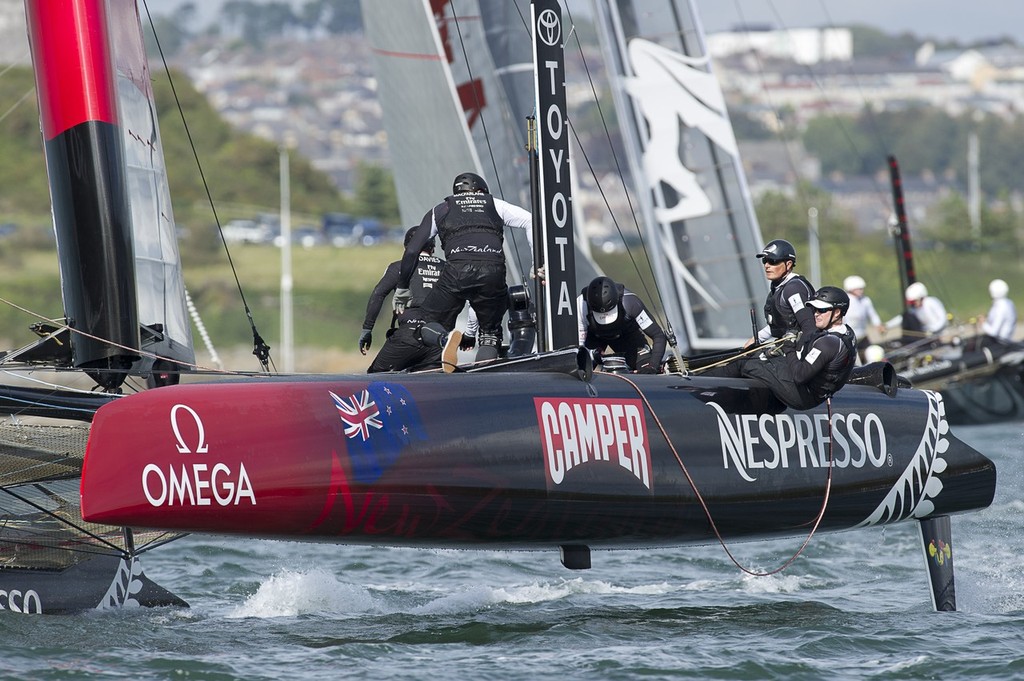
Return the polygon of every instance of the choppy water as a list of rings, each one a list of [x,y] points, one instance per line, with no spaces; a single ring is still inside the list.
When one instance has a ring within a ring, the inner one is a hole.
[[[720,546],[654,551],[594,552],[592,571],[566,572],[556,554],[383,549],[192,537],[147,555],[147,574],[193,604],[190,609],[127,610],[60,617],[29,617],[0,612],[0,676],[5,679],[290,679],[303,678],[502,679],[632,679],[636,678],[801,679],[1016,679],[1024,676],[1024,481],[1020,473],[1024,424],[955,429],[957,435],[994,458],[1000,471],[995,503],[982,512],[952,518],[959,613],[932,613],[916,524],[816,536],[804,554],[782,575],[749,578],[732,564]],[[748,567],[764,570],[781,565],[800,545],[798,539],[733,545],[733,553]]]

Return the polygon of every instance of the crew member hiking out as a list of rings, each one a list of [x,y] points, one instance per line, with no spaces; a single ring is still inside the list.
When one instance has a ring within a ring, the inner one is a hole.
[[[396,301],[393,311],[391,327],[387,333],[386,341],[368,369],[369,373],[401,370],[417,366],[438,365],[441,359],[441,348],[435,345],[427,346],[419,342],[415,333],[417,327],[423,323],[422,304],[431,288],[435,285],[442,271],[442,260],[434,256],[435,240],[431,237],[421,247],[408,283],[409,297],[403,301]],[[372,344],[372,331],[386,296],[398,287],[401,260],[389,264],[384,274],[373,290],[367,304],[366,313],[359,339],[360,352],[366,355]],[[408,246],[417,228],[413,227],[406,232],[404,243]]]
[[[532,217],[528,211],[490,195],[486,182],[478,175],[466,172],[454,179],[452,193],[427,213],[413,234],[402,259],[396,300],[411,295],[409,284],[420,248],[435,235],[439,238],[446,259],[439,278],[420,307],[424,323],[419,328],[420,341],[429,346],[457,346],[461,341],[462,332],[452,330],[455,317],[468,300],[479,319],[477,361],[497,358],[501,336],[501,321],[507,309],[506,269],[503,248],[505,226],[525,229],[532,248]],[[445,359],[445,371],[454,370]],[[446,351],[445,358],[455,355]]]
[[[848,294],[838,287],[826,286],[818,290],[807,304],[813,310],[816,332],[802,337],[801,344],[782,355],[769,356],[766,352],[742,362],[741,376],[759,381],[769,387],[775,396],[789,407],[804,410],[816,407],[845,385],[856,363],[856,336],[843,320],[850,303]]]
[[[602,276],[594,279],[580,294],[577,298],[579,343],[589,349],[601,351],[609,347],[613,352],[622,354],[628,367],[638,373],[658,373],[666,350],[667,336],[649,313],[640,298],[620,284],[607,277]],[[647,346],[647,336],[653,345]]]

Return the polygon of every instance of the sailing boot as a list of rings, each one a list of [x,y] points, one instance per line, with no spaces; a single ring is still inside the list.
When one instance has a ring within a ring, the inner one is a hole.
[[[481,329],[478,335],[478,348],[476,357],[476,361],[480,361],[497,359],[499,355],[499,350],[500,336],[494,332],[486,333]]]
[[[442,368],[445,373],[453,373],[456,369],[458,365],[458,356],[459,346],[462,342],[463,334],[460,330],[453,330],[448,334],[443,347],[442,354]]]

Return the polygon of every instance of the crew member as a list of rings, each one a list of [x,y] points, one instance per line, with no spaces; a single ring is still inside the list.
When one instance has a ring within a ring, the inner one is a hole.
[[[1008,285],[1003,279],[995,279],[989,283],[989,292],[992,299],[992,304],[982,327],[983,334],[1003,340],[1012,342],[1017,319],[1017,315],[1014,303],[1008,297]]]
[[[824,286],[806,303],[813,311],[816,333],[804,337],[799,346],[782,355],[768,356],[766,352],[743,362],[741,375],[762,382],[770,388],[775,396],[789,407],[802,410],[814,408],[840,389],[847,382],[856,362],[856,336],[843,320],[851,302],[849,296],[838,287]]]
[[[588,349],[601,351],[606,348],[623,355],[628,367],[638,373],[658,373],[666,350],[667,336],[648,312],[644,304],[638,296],[610,278],[602,276],[594,279],[580,294],[577,298],[579,342]],[[651,347],[647,343],[647,336],[651,341]]]
[[[419,331],[422,342],[427,345],[458,345],[462,339],[461,332],[446,333],[452,328],[454,318],[468,300],[479,318],[479,333],[477,337],[477,361],[497,358],[501,336],[501,321],[507,309],[506,267],[503,250],[504,230],[506,226],[525,229],[532,248],[532,217],[528,211],[490,195],[486,182],[478,175],[466,172],[456,176],[451,194],[426,214],[408,244],[402,261],[396,298],[410,296],[409,285],[417,254],[428,239],[438,235],[446,259],[439,278],[421,305],[422,323]],[[445,365],[446,371],[455,368]]]
[[[920,339],[921,337],[939,334],[947,325],[947,313],[945,307],[939,299],[933,296],[929,296],[926,286],[920,282],[915,282],[908,286],[905,293],[907,308],[907,314],[902,317],[902,326],[904,337],[911,341]]]
[[[396,298],[393,311],[391,328],[388,332],[386,341],[368,369],[369,373],[401,370],[420,365],[438,364],[441,359],[441,348],[436,345],[427,346],[419,342],[415,333],[417,326],[423,323],[422,304],[431,288],[435,285],[442,271],[442,260],[434,256],[435,240],[431,237],[421,246],[408,286],[410,296],[402,302]],[[367,304],[366,313],[359,339],[359,351],[365,356],[372,345],[372,331],[386,296],[398,287],[401,260],[389,264],[380,280],[373,290]],[[404,243],[408,246],[417,228],[413,227],[406,232]]]
[[[845,278],[843,287],[850,297],[850,305],[844,321],[853,331],[858,339],[857,349],[860,362],[864,364],[866,360],[865,353],[867,348],[871,343],[868,334],[868,323],[874,326],[880,335],[885,333],[885,328],[876,310],[870,297],[865,295],[866,281],[858,275],[852,275]]]
[[[795,249],[791,243],[785,240],[777,239],[769,242],[756,257],[762,260],[766,277],[770,283],[770,289],[764,308],[766,325],[759,330],[756,337],[748,340],[745,348],[756,342],[763,343],[801,332],[807,337],[815,333],[815,322],[813,313],[805,304],[814,294],[814,288],[807,279],[794,271],[797,256]]]

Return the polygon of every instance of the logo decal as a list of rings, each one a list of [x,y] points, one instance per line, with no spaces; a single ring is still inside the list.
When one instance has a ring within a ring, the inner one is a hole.
[[[364,442],[370,438],[370,428],[380,429],[384,426],[379,418],[380,412],[375,403],[371,398],[367,389],[360,393],[344,399],[329,391],[340,414],[341,419],[345,424],[345,435],[349,438],[360,436]]]
[[[556,12],[550,9],[545,9],[539,14],[537,22],[537,33],[540,38],[547,46],[552,47],[559,43],[561,36],[560,18]]]
[[[952,560],[951,550],[951,546],[940,540],[934,540],[929,543],[927,551],[930,558],[935,561],[937,565],[941,567],[948,561]],[[936,546],[936,541],[938,542]]]
[[[150,462],[143,469],[141,476],[142,490],[148,503],[153,507],[168,506],[237,506],[246,498],[251,505],[256,505],[255,494],[244,463],[238,462],[237,467],[221,462],[214,462],[204,456],[198,460],[191,458],[178,459],[181,463],[168,463],[165,467]],[[176,404],[170,409],[169,418],[176,442],[176,450],[181,454],[207,454],[209,448],[202,419],[194,409],[184,404]],[[197,432],[197,445],[194,451],[188,446],[179,421],[181,412],[187,412],[194,421]]]
[[[643,403],[638,399],[556,398],[534,398],[548,481],[555,486],[562,484],[570,471],[579,467],[612,466],[614,470],[627,470],[648,489],[652,489],[651,460]]]
[[[829,436],[833,440],[832,465],[837,468],[880,468],[891,463],[886,435],[881,419],[875,414],[834,414],[830,428],[828,415],[823,413],[739,414],[731,415],[715,402],[707,402],[717,414],[724,469],[734,468],[745,482],[754,482],[760,476],[777,469],[802,468],[826,468],[829,464]]]
[[[344,398],[332,391],[328,391],[342,423],[354,480],[364,484],[376,481],[398,458],[405,448],[415,442],[427,439],[418,408],[410,392],[402,385],[378,382]]]

